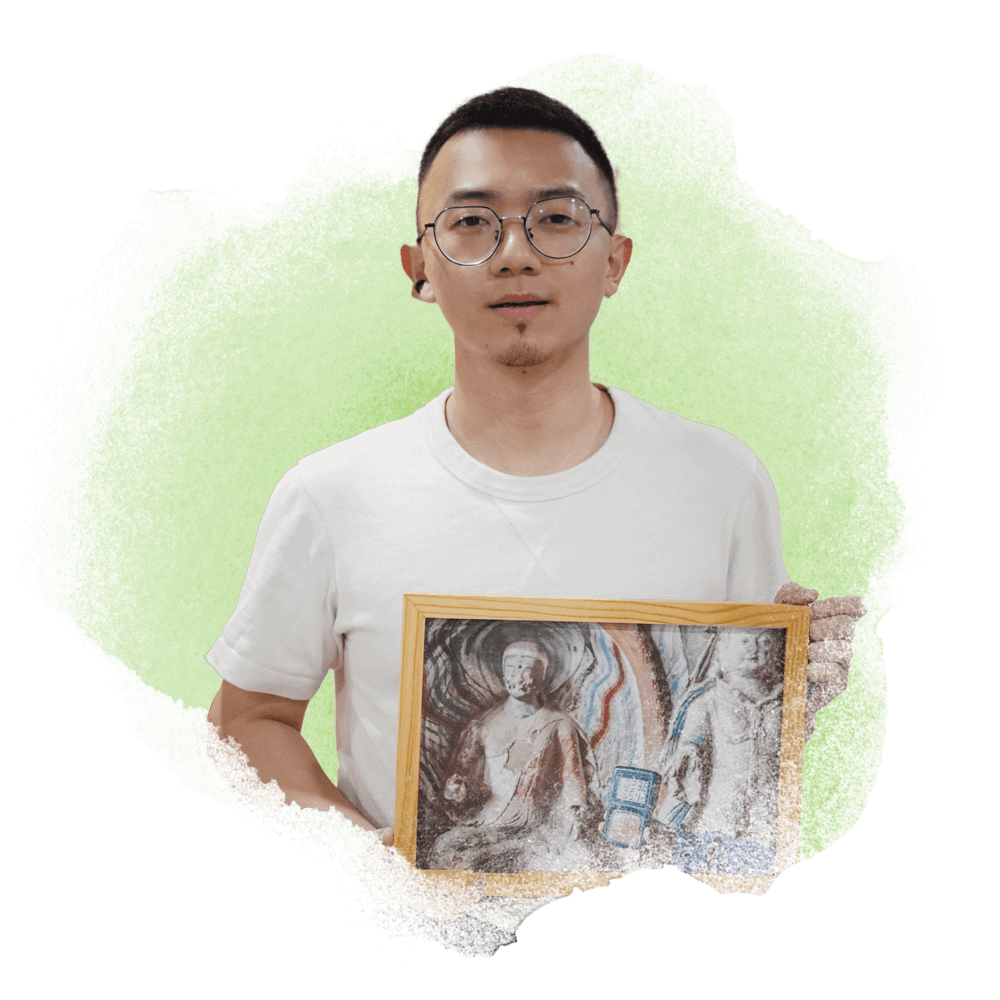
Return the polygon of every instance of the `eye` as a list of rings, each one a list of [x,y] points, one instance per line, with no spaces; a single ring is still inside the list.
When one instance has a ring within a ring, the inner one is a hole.
[[[447,220],[448,228],[456,232],[482,230],[492,227],[492,221],[486,216],[472,212],[468,212],[461,214],[456,213]]]

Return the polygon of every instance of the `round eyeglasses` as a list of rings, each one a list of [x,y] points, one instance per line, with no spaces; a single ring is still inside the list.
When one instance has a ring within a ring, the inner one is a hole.
[[[579,253],[589,241],[594,216],[612,236],[612,231],[600,216],[598,209],[592,209],[583,199],[572,197],[549,198],[535,203],[525,216],[500,217],[490,208],[483,206],[466,206],[446,208],[438,214],[433,222],[424,224],[424,230],[433,229],[436,246],[446,258],[459,265],[467,266],[485,263],[499,248],[504,222],[513,219],[522,221],[528,241],[541,255],[554,259],[564,259]],[[418,244],[425,234],[418,235]]]

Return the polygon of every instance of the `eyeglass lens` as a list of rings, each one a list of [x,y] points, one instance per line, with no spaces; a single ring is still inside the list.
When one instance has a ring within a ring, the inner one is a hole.
[[[526,227],[529,240],[540,253],[553,258],[569,257],[578,252],[586,243],[590,234],[592,217],[588,204],[576,198],[557,198],[539,202],[530,209],[526,221]],[[483,261],[493,253],[501,236],[500,218],[490,209],[482,207],[456,207],[443,210],[434,222],[435,237],[442,252],[455,263],[471,264]]]

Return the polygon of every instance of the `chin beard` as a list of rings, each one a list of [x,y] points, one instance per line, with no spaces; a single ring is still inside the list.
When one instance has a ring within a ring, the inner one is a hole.
[[[548,356],[534,348],[527,346],[518,346],[494,356],[493,360],[497,363],[507,367],[516,368],[529,368],[543,363],[548,360]]]
[[[521,339],[521,341],[510,345],[503,350],[493,355],[492,359],[497,363],[507,367],[520,368],[529,368],[543,363],[549,359],[550,355],[544,353],[535,346]],[[518,331],[523,337],[525,330],[525,324],[517,324]]]

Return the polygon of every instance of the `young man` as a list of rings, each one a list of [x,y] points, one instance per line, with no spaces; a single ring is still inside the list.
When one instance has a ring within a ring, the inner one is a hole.
[[[617,231],[618,204],[613,169],[594,131],[569,108],[535,91],[508,88],[474,99],[448,117],[429,142],[421,164],[416,243],[402,248],[403,265],[418,301],[438,304],[455,335],[455,386],[406,419],[383,425],[304,459],[280,480],[264,514],[237,609],[207,658],[224,679],[208,718],[239,743],[264,782],[276,779],[290,801],[323,809],[332,807],[392,843],[402,594],[414,592],[597,598],[769,602],[788,581],[782,560],[777,500],[769,477],[751,450],[726,432],[672,415],[589,379],[589,331],[603,299],[616,293],[628,267],[633,244]],[[306,706],[331,668],[335,674],[339,787],[325,775],[300,733]],[[846,668],[831,662],[809,705],[811,714],[846,681]]]

